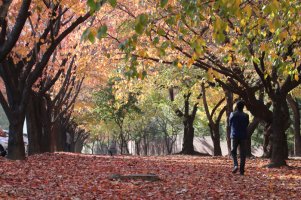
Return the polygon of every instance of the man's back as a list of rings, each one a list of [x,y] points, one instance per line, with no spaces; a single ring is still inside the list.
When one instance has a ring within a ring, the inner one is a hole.
[[[247,129],[249,122],[249,116],[245,113],[241,111],[234,111],[236,112],[232,112],[230,116],[230,120],[231,134],[231,138],[247,139]]]

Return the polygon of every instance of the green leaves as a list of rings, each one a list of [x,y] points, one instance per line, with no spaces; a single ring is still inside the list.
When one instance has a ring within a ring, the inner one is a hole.
[[[160,0],[160,7],[163,8],[167,5],[168,1],[169,0]]]
[[[102,26],[98,29],[97,38],[100,39],[106,36],[107,34],[107,27],[108,26],[104,25]]]
[[[92,14],[97,11],[99,11],[101,7],[104,3],[108,1],[108,2],[114,9],[117,5],[117,0],[88,0],[87,3],[87,4],[90,9],[91,14]]]
[[[85,41],[89,40],[92,44],[93,43],[95,42],[95,38],[96,36],[99,40],[107,35],[107,27],[108,26],[104,25],[102,26],[97,30],[93,27],[87,28],[83,33],[81,39],[81,41]]]
[[[138,33],[140,35],[144,32],[146,25],[147,27],[148,21],[148,15],[144,14],[141,14],[137,17],[135,25],[135,29],[136,33]]]
[[[227,25],[221,18],[217,16],[216,18],[215,16],[215,21],[213,25],[214,30],[214,34],[213,36],[215,40],[219,43],[220,43],[224,42],[225,38],[225,36],[224,32],[226,29]]]
[[[160,27],[157,31],[157,34],[161,36],[167,35],[166,34],[166,32],[161,28]]]
[[[92,14],[96,11],[99,11],[101,7],[105,2],[107,0],[95,0],[97,1],[93,0],[88,0],[87,3],[87,4],[90,9],[91,14]]]
[[[108,0],[109,4],[114,8],[115,8],[117,4],[117,0]]]
[[[81,37],[81,41],[86,41],[88,40],[92,43],[96,42],[95,41],[95,37],[91,28],[87,28],[83,33]]]
[[[260,60],[258,58],[254,57],[253,56],[252,60],[254,63],[259,64],[260,64]]]
[[[88,0],[87,3],[87,5],[92,9],[90,10],[95,10],[96,6],[96,2],[95,4],[94,0]]]

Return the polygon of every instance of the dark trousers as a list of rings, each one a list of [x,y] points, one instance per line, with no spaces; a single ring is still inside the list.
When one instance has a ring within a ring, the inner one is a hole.
[[[238,166],[237,153],[237,149],[239,145],[240,153],[240,172],[244,173],[245,166],[246,154],[246,140],[244,139],[240,139],[235,138],[231,139],[231,144],[232,148],[231,152],[234,164],[234,166]]]

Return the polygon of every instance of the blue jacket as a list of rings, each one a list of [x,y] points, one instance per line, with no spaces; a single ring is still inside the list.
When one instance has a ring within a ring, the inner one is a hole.
[[[245,113],[241,111],[235,111],[230,114],[229,123],[230,123],[231,133],[230,137],[233,139],[233,138],[242,139],[247,139],[247,128],[249,124],[249,116]]]

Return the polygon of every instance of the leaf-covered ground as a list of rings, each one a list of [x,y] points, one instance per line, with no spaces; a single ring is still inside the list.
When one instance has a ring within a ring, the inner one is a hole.
[[[301,199],[301,160],[288,160],[289,167],[277,169],[268,169],[261,166],[268,164],[268,160],[257,159],[247,160],[245,177],[231,173],[232,163],[230,159],[224,158],[177,156],[152,157],[118,156],[113,157],[60,153],[31,156],[24,161],[10,161],[0,157],[0,199],[115,199]],[[108,176],[112,174],[146,174],[148,173],[157,174],[161,180],[153,182],[142,180],[109,180]]]

